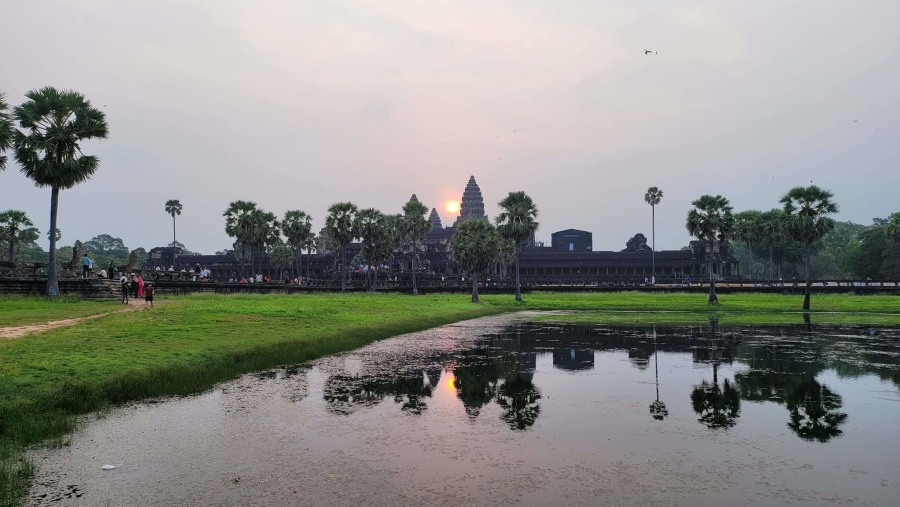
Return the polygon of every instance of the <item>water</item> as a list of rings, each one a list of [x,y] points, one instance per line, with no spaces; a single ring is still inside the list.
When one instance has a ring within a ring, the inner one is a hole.
[[[884,328],[807,326],[720,328],[716,325],[665,328],[552,326],[525,323],[521,315],[479,319],[387,340],[362,349],[291,368],[249,375],[197,396],[130,405],[88,422],[64,448],[34,453],[40,469],[29,498],[34,505],[423,505],[437,502],[464,505],[837,505],[900,505],[900,331]],[[117,465],[114,471],[101,471],[103,464]]]

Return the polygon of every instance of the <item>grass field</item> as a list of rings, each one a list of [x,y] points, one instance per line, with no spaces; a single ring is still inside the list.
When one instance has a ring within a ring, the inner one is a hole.
[[[112,301],[83,300],[76,297],[63,297],[54,299],[12,296],[0,296],[0,327],[15,326],[94,315],[119,309],[122,305]]]
[[[63,436],[74,428],[74,416],[103,408],[109,405],[148,397],[194,393],[246,372],[299,362],[364,345],[375,340],[469,318],[515,310],[576,310],[588,312],[549,318],[580,322],[623,324],[674,322],[661,319],[704,322],[714,315],[723,323],[803,323],[802,315],[798,313],[803,297],[753,294],[723,295],[718,306],[709,307],[703,294],[654,294],[625,292],[596,294],[527,293],[524,303],[515,303],[511,295],[483,295],[481,304],[473,305],[464,294],[413,296],[388,294],[238,295],[228,296],[202,295],[171,298],[150,311],[119,313],[35,335],[0,342],[0,506],[21,497],[30,479],[31,465],[22,459],[24,447]],[[858,323],[900,325],[900,297],[892,296],[814,295],[812,322],[838,318],[854,319]],[[0,300],[0,326],[81,316],[116,309],[118,304],[83,301],[56,302],[43,299],[7,298]]]

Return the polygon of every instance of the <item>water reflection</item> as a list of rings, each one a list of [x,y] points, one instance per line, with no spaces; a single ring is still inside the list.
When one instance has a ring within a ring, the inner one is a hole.
[[[492,404],[499,409],[501,421],[512,430],[527,430],[536,424],[542,414],[540,382],[534,381],[539,357],[552,358],[552,368],[580,376],[599,368],[595,358],[619,355],[641,371],[648,370],[652,358],[656,397],[648,406],[652,419],[663,422],[669,415],[669,408],[660,398],[659,362],[670,354],[688,354],[691,362],[709,372],[686,388],[687,400],[699,423],[710,429],[731,429],[741,422],[742,402],[778,404],[786,409],[787,427],[803,440],[825,442],[842,435],[848,415],[842,411],[843,397],[817,377],[828,369],[842,376],[874,374],[900,385],[897,333],[891,330],[873,331],[869,328],[811,326],[808,322],[794,326],[723,328],[713,319],[707,325],[658,328],[518,324],[502,332],[480,338],[472,345],[407,362],[415,367],[377,367],[355,374],[340,372],[329,375],[322,392],[329,413],[347,415],[379,404],[388,397],[405,413],[417,416],[425,412],[443,374],[469,420],[475,421]],[[393,365],[407,364],[402,360],[394,360]]]

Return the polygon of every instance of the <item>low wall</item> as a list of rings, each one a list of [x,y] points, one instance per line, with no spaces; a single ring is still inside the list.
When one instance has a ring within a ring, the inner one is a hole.
[[[87,299],[102,299],[119,297],[114,291],[114,283],[99,279],[60,279],[58,282],[60,293],[66,295],[75,295]],[[32,278],[0,278],[0,295],[46,296],[47,282],[46,277],[36,277]]]

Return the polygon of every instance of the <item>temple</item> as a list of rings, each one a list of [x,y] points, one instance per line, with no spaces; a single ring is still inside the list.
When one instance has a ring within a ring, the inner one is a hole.
[[[625,241],[625,248],[620,251],[594,251],[592,232],[576,229],[567,229],[551,233],[551,246],[529,240],[520,254],[520,271],[523,283],[533,285],[584,285],[641,284],[652,275],[651,249],[644,234],[638,233]],[[462,276],[453,258],[450,242],[457,226],[469,219],[488,219],[481,190],[474,176],[470,176],[462,195],[459,213],[452,226],[444,227],[437,209],[432,208],[428,219],[432,226],[419,250],[418,275],[423,282],[431,277],[440,281],[451,280]],[[727,278],[737,271],[737,263],[725,245],[713,247],[693,240],[688,247],[680,250],[655,251],[655,275],[658,283],[674,283],[689,277],[706,277],[708,264],[715,275]],[[171,247],[159,247],[151,250],[147,267],[174,265],[176,270],[183,268],[189,269],[198,263],[211,269],[214,279],[225,281],[239,277],[244,265],[233,252],[223,255],[180,256],[173,260]],[[331,280],[340,269],[338,252],[330,250],[330,242],[320,239],[314,252],[302,254],[302,264],[310,279]],[[414,266],[411,245],[404,245],[394,253],[384,278],[402,283]],[[488,278],[494,281],[506,281],[514,266],[497,263]],[[282,280],[265,255],[256,264],[260,272]],[[360,244],[350,244],[345,257],[351,260],[360,250]],[[420,202],[414,193],[409,199]]]

